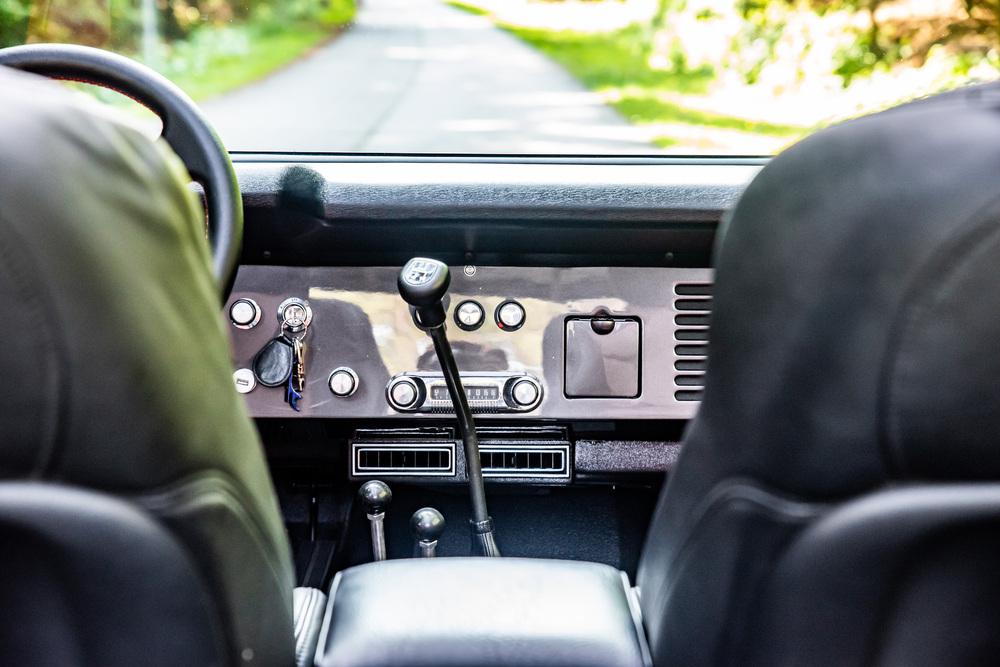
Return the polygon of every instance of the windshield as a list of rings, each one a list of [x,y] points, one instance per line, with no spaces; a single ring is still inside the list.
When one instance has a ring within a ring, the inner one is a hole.
[[[200,104],[228,147],[236,151],[410,153],[649,155],[769,155],[827,124],[966,83],[997,78],[998,6],[981,0],[287,0],[0,0],[0,47],[33,42],[72,42],[110,49],[141,60],[173,80]]]

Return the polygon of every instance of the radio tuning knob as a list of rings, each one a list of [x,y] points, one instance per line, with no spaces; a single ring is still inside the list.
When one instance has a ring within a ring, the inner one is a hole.
[[[526,379],[522,379],[515,382],[511,390],[511,397],[514,403],[519,407],[524,408],[532,406],[537,402],[540,396],[540,388],[534,381]]]
[[[420,388],[415,380],[407,377],[396,379],[389,387],[387,392],[389,401],[392,406],[399,410],[407,410],[413,408],[418,402],[420,398]]]

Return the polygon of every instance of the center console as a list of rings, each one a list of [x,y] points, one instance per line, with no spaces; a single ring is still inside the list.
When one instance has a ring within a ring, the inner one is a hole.
[[[363,565],[342,571],[335,577],[317,652],[316,664],[321,667],[462,666],[500,667],[538,665],[553,667],[639,667],[651,664],[642,629],[636,597],[622,573],[607,565],[559,560],[504,558],[399,559]]]
[[[338,291],[335,287],[311,288],[306,296],[264,292],[266,275],[257,291],[248,291],[244,275],[229,310],[239,366],[233,377],[257,417],[283,408],[304,416],[338,416],[340,405],[364,418],[351,438],[351,478],[362,481],[358,496],[370,526],[372,562],[341,570],[332,583],[315,659],[316,665],[493,665],[640,666],[650,664],[637,598],[625,573],[604,563],[501,558],[494,521],[488,510],[484,478],[566,484],[572,479],[570,435],[560,419],[572,419],[580,408],[622,410],[622,406],[684,401],[678,393],[667,395],[661,367],[666,355],[655,346],[664,330],[675,336],[680,327],[673,312],[686,288],[671,284],[667,299],[626,285],[628,276],[589,271],[590,283],[576,284],[587,275],[531,270],[463,268],[464,279],[448,303],[451,270],[437,260],[417,257],[398,271],[370,270],[371,285]],[[446,526],[444,514],[432,507],[417,508],[410,520],[417,558],[387,560],[386,520],[393,493],[381,475],[465,483],[469,492],[471,557],[438,559],[437,548]],[[628,290],[627,299],[606,297],[602,278]],[[473,281],[492,272],[507,297]],[[273,301],[276,323],[255,335]],[[315,378],[317,369],[331,368],[324,387]],[[400,299],[377,288],[396,284]],[[644,354],[643,328],[654,342]],[[698,283],[707,310],[707,280]],[[678,371],[676,348],[668,367]],[[449,330],[460,332],[462,340],[450,341]]]

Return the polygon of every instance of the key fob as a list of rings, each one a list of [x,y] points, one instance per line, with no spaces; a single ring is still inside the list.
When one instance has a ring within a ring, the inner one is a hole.
[[[281,386],[287,383],[292,372],[293,364],[293,346],[285,337],[280,336],[268,342],[258,353],[253,360],[252,369],[259,383],[264,386],[269,387]]]

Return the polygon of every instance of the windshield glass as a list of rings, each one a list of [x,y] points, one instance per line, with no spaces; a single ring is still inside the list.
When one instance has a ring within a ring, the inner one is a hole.
[[[201,105],[229,148],[238,151],[416,153],[646,155],[770,155],[822,126],[930,93],[997,77],[1000,8],[979,0],[381,0],[0,0],[0,47],[33,42],[71,42],[106,48],[139,59],[172,79]]]

